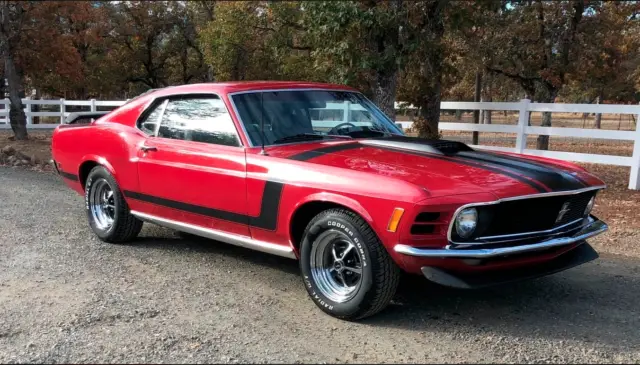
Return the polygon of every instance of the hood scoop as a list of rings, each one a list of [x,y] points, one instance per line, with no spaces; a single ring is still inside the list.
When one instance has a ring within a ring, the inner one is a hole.
[[[374,147],[384,147],[410,151],[421,152],[444,155],[454,155],[460,152],[469,151],[473,151],[473,149],[467,145],[461,142],[446,140],[432,140],[417,138],[418,137],[393,136],[395,137],[377,138],[373,138],[359,141],[359,143]]]

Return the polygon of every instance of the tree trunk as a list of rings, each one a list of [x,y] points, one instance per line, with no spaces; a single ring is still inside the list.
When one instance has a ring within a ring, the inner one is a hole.
[[[440,113],[440,107],[441,97],[439,89],[437,92],[429,93],[432,95],[425,95],[423,98],[423,103],[420,117],[421,117],[422,126],[419,130],[419,137],[431,139],[439,139],[439,132],[438,128]]]
[[[601,121],[602,115],[601,113],[597,113],[595,117],[595,126],[597,129],[601,129]],[[596,104],[600,104],[602,101],[602,90],[601,90],[596,100]]]
[[[8,50],[6,48],[4,52],[5,75],[8,81],[9,96],[10,102],[10,113],[9,111],[10,124],[15,136],[15,140],[24,140],[28,139],[28,134],[26,124],[26,116],[24,111],[20,93],[23,90],[22,81],[18,75],[16,69],[12,56],[8,54]]]
[[[537,138],[537,150],[548,150],[549,146],[549,135],[539,135]],[[541,127],[548,127],[552,126],[552,119],[551,112],[542,112],[542,120]],[[553,90],[549,92],[550,96],[546,102],[549,103],[554,103],[557,94],[557,90]]]
[[[397,83],[398,79],[398,74],[396,70],[392,73],[388,73],[378,72],[376,75],[375,84],[373,90],[373,101],[391,120],[395,122],[395,108],[394,104],[396,96]]]

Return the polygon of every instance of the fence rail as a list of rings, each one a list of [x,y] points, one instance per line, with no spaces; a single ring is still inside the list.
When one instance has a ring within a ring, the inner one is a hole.
[[[441,110],[471,110],[518,111],[518,121],[516,125],[480,124],[445,122],[439,123],[439,130],[477,132],[511,133],[516,135],[515,148],[478,145],[471,145],[475,148],[528,154],[570,161],[607,164],[631,167],[629,188],[640,190],[640,106],[632,105],[613,105],[532,103],[527,98],[517,102],[441,102]],[[632,131],[528,126],[530,112],[599,113],[637,115],[636,131]],[[633,152],[631,157],[610,155],[527,149],[527,135],[543,135],[565,137],[603,139],[633,141]],[[86,101],[58,100],[30,100],[23,100],[29,128],[34,129],[54,128],[57,124],[32,124],[32,117],[58,117],[61,124],[69,114],[65,107],[70,106],[90,107],[88,111],[97,111],[97,107],[119,107],[127,101],[99,101],[94,99]],[[8,116],[9,99],[0,100],[0,107],[4,106],[4,111],[0,111],[0,129],[9,129]],[[57,105],[59,111],[33,112],[33,105]],[[405,128],[410,128],[413,122],[397,122]]]

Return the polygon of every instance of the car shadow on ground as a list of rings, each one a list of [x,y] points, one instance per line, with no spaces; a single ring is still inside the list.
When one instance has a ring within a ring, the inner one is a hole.
[[[289,274],[299,275],[298,261],[261,252],[193,235],[178,232],[161,227],[157,229],[167,230],[164,232],[171,238],[142,235],[134,241],[125,245],[133,246],[142,249],[185,250],[207,254],[215,254],[219,256],[242,260],[252,265],[257,265],[280,270]]]
[[[570,339],[590,341],[615,346],[636,341],[640,336],[640,317],[637,303],[640,298],[640,291],[631,289],[639,285],[638,278],[626,278],[614,269],[601,270],[600,265],[588,264],[565,272],[537,279],[474,290],[451,289],[434,284],[419,276],[407,275],[403,279],[392,304],[379,315],[364,320],[368,325],[408,329],[419,331],[432,330],[447,331],[460,325],[492,330],[496,336],[533,337],[562,340]]]
[[[496,336],[532,336],[558,340],[577,339],[617,346],[640,338],[640,317],[637,304],[640,300],[640,291],[632,289],[640,284],[636,276],[625,276],[619,266],[591,263],[553,276],[477,290],[462,290],[446,288],[429,282],[421,276],[403,275],[400,285],[392,303],[386,310],[372,317],[359,321],[361,325],[396,328],[420,331],[454,331],[455,327],[465,326],[492,330]],[[267,254],[194,236],[182,238],[175,233],[175,238],[141,237],[133,245],[141,249],[186,250],[207,254],[213,254],[245,261],[249,264],[281,271],[287,275],[299,275],[297,261]],[[307,295],[300,284],[300,295]]]

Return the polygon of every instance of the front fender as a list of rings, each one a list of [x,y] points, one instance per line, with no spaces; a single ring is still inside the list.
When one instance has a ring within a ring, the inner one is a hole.
[[[290,221],[300,207],[307,203],[314,202],[326,202],[338,204],[352,210],[358,214],[371,225],[373,224],[373,218],[361,204],[354,199],[338,194],[326,192],[321,192],[317,193],[311,194],[300,200],[294,207],[287,220]]]

